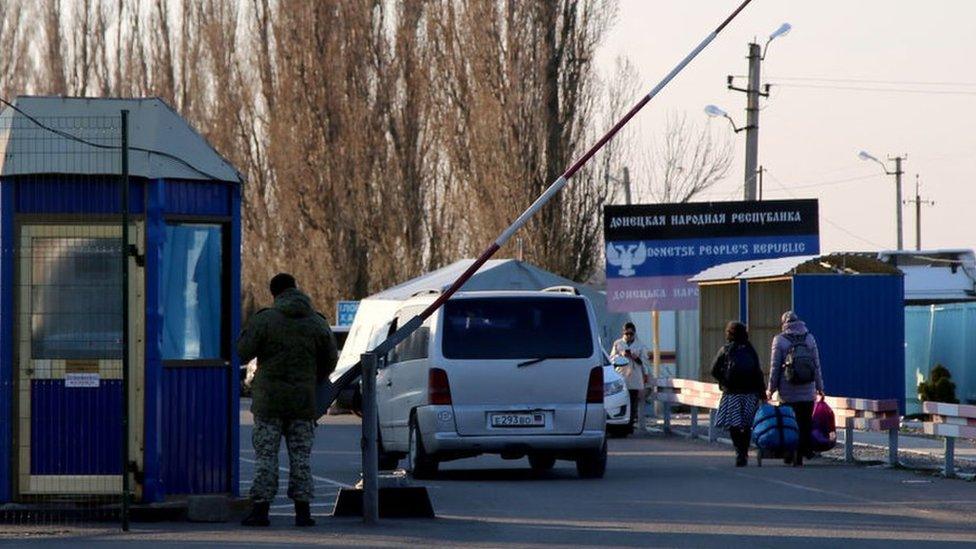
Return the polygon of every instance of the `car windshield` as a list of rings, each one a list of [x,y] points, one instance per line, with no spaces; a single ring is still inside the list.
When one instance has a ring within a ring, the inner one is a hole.
[[[593,347],[588,315],[583,299],[510,297],[506,298],[468,298],[448,301],[444,306],[443,355],[449,359],[522,359],[542,357],[559,358],[586,358],[592,355]]]

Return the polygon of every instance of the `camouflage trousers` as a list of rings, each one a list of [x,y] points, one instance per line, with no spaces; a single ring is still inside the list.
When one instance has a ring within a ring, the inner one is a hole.
[[[281,439],[284,435],[289,457],[289,476],[288,497],[295,501],[307,502],[312,500],[314,484],[311,473],[310,460],[314,434],[315,422],[311,420],[287,420],[279,418],[263,418],[255,417],[252,437],[252,441],[256,456],[256,473],[250,492],[251,501],[262,502],[270,502],[274,500],[278,492],[279,452]]]

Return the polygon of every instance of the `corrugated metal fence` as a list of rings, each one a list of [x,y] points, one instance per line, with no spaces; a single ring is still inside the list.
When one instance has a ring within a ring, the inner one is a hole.
[[[941,364],[949,370],[956,385],[956,397],[963,403],[976,403],[976,302],[925,306],[910,306],[905,308],[905,355],[906,359],[905,378],[906,400],[909,414],[921,412],[917,391],[918,384],[928,377],[930,371],[937,364]]]

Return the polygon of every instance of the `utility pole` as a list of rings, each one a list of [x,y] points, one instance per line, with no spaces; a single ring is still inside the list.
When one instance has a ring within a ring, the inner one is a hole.
[[[624,189],[625,205],[631,205],[632,203],[631,183],[630,178],[629,168],[625,166],[622,169],[622,178],[618,178],[610,174],[609,170],[604,174],[608,189],[611,182],[623,185]]]
[[[886,175],[895,175],[896,191],[896,227],[897,233],[896,238],[897,250],[903,250],[903,220],[902,209],[903,205],[902,198],[902,176],[904,172],[901,164],[907,159],[907,154],[903,154],[898,156],[887,158],[895,161],[895,171],[889,171],[885,163],[875,157],[866,151],[862,150],[857,154],[861,160],[874,162],[880,165],[883,169]]]
[[[625,201],[626,205],[632,205],[631,184],[630,179],[629,168],[625,166],[623,169],[623,181],[625,196]]]
[[[746,132],[746,143],[744,181],[744,201],[757,201],[757,192],[759,121],[759,103],[760,97],[769,97],[769,84],[761,91],[761,64],[764,56],[762,47],[757,42],[749,43],[749,50],[748,59],[749,63],[747,87],[743,89],[733,86],[734,77],[730,75],[727,78],[727,86],[730,90],[743,92],[747,95],[746,118],[746,124],[743,128]]]
[[[907,159],[907,155],[901,155],[893,158],[889,157],[889,160],[895,160],[895,172],[887,172],[891,175],[895,175],[896,185],[896,214],[897,236],[897,250],[904,250],[903,241],[903,225],[902,202],[902,177],[903,173],[902,164],[903,160]]]
[[[759,100],[760,90],[759,92],[761,67],[761,50],[758,43],[749,43],[749,71],[746,116],[746,145],[745,168],[745,185],[744,200],[752,201],[757,199],[756,184],[756,177],[758,160]]]
[[[905,201],[905,204],[914,204],[915,208],[916,238],[916,251],[921,250],[921,207],[923,204],[932,206],[936,202],[929,200],[922,200],[920,196],[920,191],[919,174],[916,174],[916,191],[914,200],[909,200]]]

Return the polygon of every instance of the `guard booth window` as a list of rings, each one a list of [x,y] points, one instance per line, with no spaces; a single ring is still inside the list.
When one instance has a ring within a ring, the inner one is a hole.
[[[162,270],[160,277],[163,328],[162,359],[167,360],[195,360],[220,359],[222,355],[221,334],[223,328],[222,249],[222,231],[220,225],[202,224],[171,224],[166,226],[163,249]]]
[[[35,359],[121,359],[122,320],[121,315],[121,238],[70,238],[44,237],[32,239],[31,248],[31,277],[30,296],[31,356]]]

